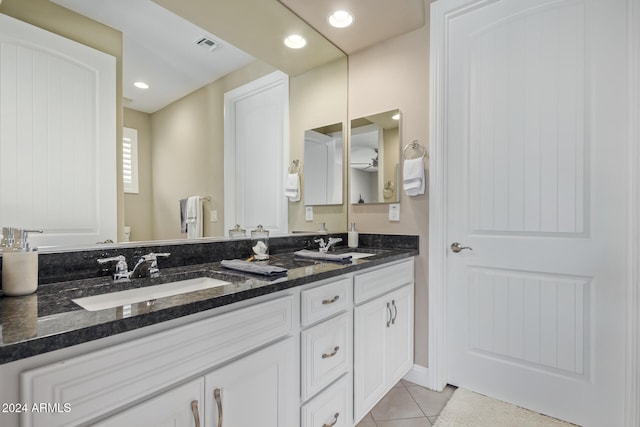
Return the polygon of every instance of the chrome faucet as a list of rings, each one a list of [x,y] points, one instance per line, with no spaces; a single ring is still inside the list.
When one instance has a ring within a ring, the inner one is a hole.
[[[168,257],[171,253],[150,253],[139,258],[132,271],[128,272],[128,266],[125,257],[121,255],[107,258],[101,258],[97,260],[98,263],[103,264],[109,262],[116,262],[116,269],[113,278],[115,282],[121,282],[128,281],[132,278],[153,277],[157,277],[160,273],[157,264],[157,257]]]
[[[159,276],[160,272],[157,263],[157,257],[166,257],[170,256],[170,253],[153,253],[153,252],[146,255],[143,255],[137,262],[133,269],[130,273],[130,278],[155,277]]]
[[[130,274],[128,271],[128,266],[125,257],[121,255],[107,258],[101,258],[97,259],[98,264],[103,264],[109,262],[117,262],[115,272],[113,278],[114,281],[117,282],[129,281]]]
[[[319,244],[319,251],[324,253],[328,251],[331,247],[332,246],[340,242],[342,242],[342,238],[336,238],[330,237],[327,243],[326,241],[326,244],[323,238],[313,240]]]

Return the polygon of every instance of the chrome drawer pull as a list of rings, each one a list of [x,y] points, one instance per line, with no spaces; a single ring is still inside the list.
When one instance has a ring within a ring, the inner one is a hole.
[[[332,422],[329,424],[323,424],[322,427],[332,427],[337,423],[339,415],[338,411],[337,413],[334,414],[334,418]]]
[[[221,389],[217,387],[214,391],[214,395],[216,402],[218,410],[218,427],[222,427],[223,423],[223,411],[221,397]]]
[[[395,304],[395,300],[392,300],[392,305],[394,309],[394,314],[391,323],[394,324],[396,320],[398,312],[397,306]]]
[[[333,352],[329,354],[324,354],[322,355],[322,359],[330,358],[335,356],[337,353],[340,347],[336,346]]]
[[[195,427],[200,427],[200,423],[198,407],[198,402],[197,400],[193,400],[191,403],[191,406],[195,424]]]
[[[389,315],[386,324],[386,326],[389,327],[391,323],[392,317],[393,317],[392,314],[390,306],[390,303],[387,302],[386,306]]]
[[[339,295],[337,295],[333,297],[334,298],[323,300],[322,303],[324,305],[326,305],[334,303],[339,300]]]

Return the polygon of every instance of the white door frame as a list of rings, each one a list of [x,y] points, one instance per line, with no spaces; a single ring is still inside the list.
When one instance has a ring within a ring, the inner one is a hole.
[[[442,390],[447,383],[446,330],[446,284],[447,222],[446,203],[447,199],[445,130],[446,118],[442,112],[446,111],[447,100],[445,91],[447,59],[445,55],[447,46],[446,29],[450,20],[496,0],[457,0],[455,6],[446,1],[438,1],[431,4],[430,41],[430,130],[429,147],[430,169],[429,192],[430,196],[429,223],[429,362],[427,386],[435,390]],[[627,0],[628,14],[628,82],[629,86],[628,113],[628,143],[629,157],[628,174],[629,202],[627,243],[628,265],[626,292],[627,309],[626,384],[625,426],[636,427],[640,425],[640,230],[640,122],[640,0]]]

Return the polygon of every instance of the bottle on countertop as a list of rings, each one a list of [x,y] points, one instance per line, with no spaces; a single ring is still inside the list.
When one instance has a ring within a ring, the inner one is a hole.
[[[359,235],[355,227],[355,223],[351,223],[351,227],[349,231],[348,232],[348,247],[352,248],[356,248],[358,247]]]
[[[0,245],[0,249],[2,253],[2,288],[4,295],[11,296],[18,296],[31,294],[37,290],[38,282],[38,253],[36,248],[30,248],[28,240],[28,232],[37,232],[42,233],[42,230],[28,230],[16,227],[2,227],[2,239]]]

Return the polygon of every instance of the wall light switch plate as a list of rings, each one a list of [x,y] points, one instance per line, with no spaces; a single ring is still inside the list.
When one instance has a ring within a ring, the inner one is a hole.
[[[313,207],[311,206],[306,206],[305,209],[305,220],[308,221],[313,221]]]
[[[218,218],[217,217],[217,210],[210,210],[210,222],[217,222]]]
[[[400,204],[396,203],[394,204],[390,204],[389,207],[389,221],[400,221]]]

